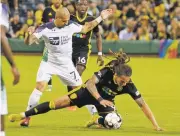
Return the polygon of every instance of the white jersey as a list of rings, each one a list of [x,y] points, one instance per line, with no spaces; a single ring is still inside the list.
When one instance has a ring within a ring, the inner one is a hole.
[[[2,25],[6,27],[8,31],[9,27],[9,15],[8,8],[7,4],[1,3],[0,4],[0,25]]]
[[[34,34],[38,39],[42,38],[44,40],[47,51],[44,52],[43,56],[43,60],[54,64],[66,64],[67,62],[67,60],[72,59],[72,35],[75,33],[79,33],[82,29],[82,25],[77,24],[76,22],[70,21],[68,21],[70,22],[66,25],[62,27],[56,27],[54,23],[55,22],[51,22],[44,24],[37,29]]]

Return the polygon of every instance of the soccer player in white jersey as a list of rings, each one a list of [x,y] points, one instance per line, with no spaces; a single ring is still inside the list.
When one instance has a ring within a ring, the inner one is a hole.
[[[0,42],[1,40],[0,45],[1,46],[0,50],[2,49],[5,56],[9,63],[10,64],[12,73],[14,77],[13,85],[15,85],[19,82],[20,78],[20,75],[16,66],[15,61],[14,61],[12,52],[10,47],[9,44],[8,40],[6,36],[6,32],[8,31],[9,27],[9,13],[8,0],[0,0],[0,32],[1,30],[0,37],[1,37]],[[5,136],[4,116],[8,113],[7,106],[7,102],[6,89],[1,75],[0,99],[0,136]],[[15,11],[17,14],[18,10],[18,0],[14,0],[14,5]],[[0,73],[1,71],[1,64],[0,65]],[[1,58],[0,57],[0,61],[1,63]]]
[[[25,43],[30,45],[35,42],[36,43],[38,43],[39,39],[42,38],[48,51],[47,52],[44,56],[37,73],[37,80],[36,78],[37,83],[35,88],[30,96],[27,109],[28,110],[32,108],[37,105],[39,101],[43,91],[44,91],[46,86],[52,75],[57,75],[66,85],[71,86],[75,88],[81,85],[83,83],[82,82],[81,78],[73,64],[72,59],[72,35],[79,32],[86,33],[91,30],[95,27],[103,20],[107,18],[112,14],[112,10],[111,9],[107,9],[102,11],[100,16],[94,20],[85,24],[86,25],[80,25],[72,21],[70,21],[70,14],[67,8],[62,8],[58,10],[57,9],[55,20],[51,22],[44,24],[35,30],[33,26],[28,29],[29,33],[25,38]],[[19,124],[22,126],[28,126],[29,124],[30,118],[26,118]]]

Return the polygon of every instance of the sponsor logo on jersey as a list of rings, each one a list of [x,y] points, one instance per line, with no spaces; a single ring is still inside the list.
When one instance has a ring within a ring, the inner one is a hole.
[[[84,39],[88,36],[85,34],[81,34],[77,33],[72,35],[75,37]]]
[[[66,44],[70,41],[70,37],[66,36],[62,36],[60,37],[49,37],[50,44],[55,45],[61,45]]]
[[[111,96],[114,96],[118,94],[107,87],[103,87],[102,90],[107,94]]]
[[[70,37],[66,36],[61,36],[60,39],[60,43],[61,45],[66,44],[70,41]]]
[[[59,45],[60,41],[59,37],[49,37],[50,44],[55,45]]]

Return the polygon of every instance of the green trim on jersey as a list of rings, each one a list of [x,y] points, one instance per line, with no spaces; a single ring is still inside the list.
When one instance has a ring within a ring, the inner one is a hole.
[[[46,62],[48,61],[48,49],[45,47],[44,46],[43,57],[42,55],[42,60]]]

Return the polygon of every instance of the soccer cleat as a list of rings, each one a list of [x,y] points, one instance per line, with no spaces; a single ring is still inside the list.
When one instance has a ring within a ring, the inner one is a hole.
[[[20,114],[12,114],[8,116],[10,122],[20,121],[21,120],[25,118]]]
[[[51,92],[52,90],[52,85],[48,85],[45,91]]]
[[[66,108],[71,111],[76,111],[77,107],[75,106],[71,106]]]
[[[20,123],[20,126],[24,127],[28,127],[30,122],[30,117],[26,117],[28,118],[24,118]]]
[[[85,126],[86,127],[88,128],[94,125],[98,125],[97,122],[97,121],[99,117],[99,115],[95,114],[94,116],[93,114],[91,120],[88,121]]]

